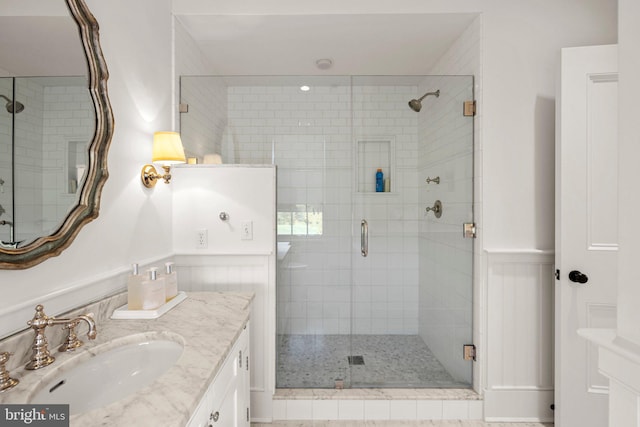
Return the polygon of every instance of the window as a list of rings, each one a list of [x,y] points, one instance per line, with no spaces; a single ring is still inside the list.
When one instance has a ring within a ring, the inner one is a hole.
[[[323,227],[323,215],[322,210],[310,205],[302,204],[291,205],[293,206],[280,207],[277,213],[277,235],[304,236],[322,235]]]

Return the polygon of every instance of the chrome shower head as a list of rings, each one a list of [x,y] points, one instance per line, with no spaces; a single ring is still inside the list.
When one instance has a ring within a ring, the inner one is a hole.
[[[418,99],[412,99],[412,100],[408,102],[409,107],[414,111],[416,112],[420,112],[422,105],[421,101],[426,97],[430,95],[434,96],[439,97],[440,93],[440,91],[438,90],[434,92],[429,92],[424,95]]]
[[[420,112],[422,105],[420,100],[412,99],[408,104],[410,108],[416,112]]]
[[[23,104],[17,101],[13,101],[4,95],[0,94],[0,98],[1,97],[8,101],[7,102],[5,106],[6,110],[11,114],[15,113],[17,114],[23,111],[25,107]]]

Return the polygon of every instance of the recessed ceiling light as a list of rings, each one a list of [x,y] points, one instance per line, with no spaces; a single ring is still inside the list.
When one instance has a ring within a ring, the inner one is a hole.
[[[322,70],[326,70],[332,67],[333,63],[332,59],[325,58],[316,60],[316,67]]]
[[[300,87],[300,90],[304,92],[306,92],[310,90],[310,87],[308,85],[304,85]]]

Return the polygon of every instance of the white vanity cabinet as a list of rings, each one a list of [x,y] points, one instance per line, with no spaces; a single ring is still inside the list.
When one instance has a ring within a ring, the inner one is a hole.
[[[187,425],[189,427],[250,427],[250,377],[249,324],[247,323],[221,368],[202,399]]]

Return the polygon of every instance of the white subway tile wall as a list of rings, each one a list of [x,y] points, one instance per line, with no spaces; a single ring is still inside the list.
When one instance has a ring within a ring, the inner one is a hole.
[[[418,254],[417,237],[419,216],[417,192],[418,117],[407,105],[409,100],[418,96],[418,85],[376,86],[358,85],[358,79],[354,78],[353,98],[354,134],[357,142],[378,145],[384,174],[390,181],[390,193],[375,193],[374,179],[376,168],[371,164],[356,162],[356,170],[359,175],[363,166],[371,188],[357,192],[354,219],[366,218],[369,226],[369,256],[365,258],[358,256],[354,259],[354,312],[353,334],[417,334]],[[390,156],[387,163],[383,161]]]
[[[11,130],[12,122],[12,115],[3,108],[0,108],[0,179],[2,183],[0,186],[0,220],[11,220],[11,216],[13,201],[13,178],[11,173],[12,153],[12,134]],[[0,94],[10,97],[12,96],[12,79],[8,78],[0,78]],[[9,242],[10,230],[8,226],[0,226],[0,240]],[[7,101],[2,100],[1,106]]]
[[[473,147],[472,143],[473,117],[465,117],[462,113],[464,101],[472,99],[473,95],[469,77],[434,77],[429,80],[423,91],[440,90],[440,98],[426,99],[420,117],[419,129],[422,141],[418,158],[421,187],[419,197],[423,210],[419,236],[420,244],[420,275],[419,310],[420,334],[436,356],[457,381],[471,382],[471,363],[462,359],[462,345],[472,343],[472,273],[473,239],[463,239],[462,223],[473,222]],[[436,218],[433,213],[424,213],[424,207],[433,206],[436,200],[441,200],[443,208],[442,217]],[[440,179],[439,183],[426,183],[427,177]]]
[[[204,77],[190,77],[182,80],[181,89],[181,103],[186,104],[190,107],[188,114],[181,114],[181,136],[187,157],[194,157],[198,159],[198,163],[202,163],[206,154],[223,154],[223,137],[227,124],[227,89],[222,80],[218,78]],[[225,152],[226,163],[234,163],[232,153]]]
[[[59,86],[45,87],[44,94],[42,160],[42,184],[43,190],[42,231],[53,231],[68,213],[70,207],[77,199],[77,193],[83,182],[83,172],[86,172],[88,164],[88,143],[92,140],[95,130],[95,116],[93,104],[86,85],[81,79],[78,86]]]
[[[440,356],[452,357],[451,336],[470,342],[471,312],[471,267],[468,244],[450,241],[460,234],[461,222],[470,220],[473,169],[469,161],[473,157],[471,119],[461,117],[462,100],[472,99],[471,78],[467,77],[425,77],[421,85],[359,85],[357,76],[336,85],[312,86],[309,92],[301,92],[298,86],[230,86],[222,96],[223,78],[193,77],[182,81],[182,100],[198,106],[182,118],[195,117],[187,127],[183,122],[183,135],[212,133],[211,123],[218,121],[213,132],[218,136],[223,127],[220,147],[207,141],[205,150],[221,150],[224,162],[247,164],[274,163],[278,166],[278,210],[283,217],[302,217],[302,225],[281,226],[279,240],[292,242],[289,255],[279,272],[277,323],[279,333],[300,334],[418,334],[420,300],[429,311],[423,315],[422,335],[443,343]],[[424,181],[427,174],[442,175],[446,216],[438,222],[424,215],[424,208],[433,204]],[[435,89],[441,89],[441,98],[425,98],[423,112],[417,113],[408,108],[407,101]],[[367,219],[369,228],[369,256],[359,257],[360,219]],[[442,306],[458,312],[444,314],[454,329],[435,334],[433,320],[443,313]],[[380,166],[390,183],[388,193],[375,193],[375,173]],[[198,111],[219,111],[213,120],[199,119]],[[321,229],[311,227],[311,215],[321,215]],[[468,381],[469,364],[465,362],[462,376]],[[464,263],[450,259],[460,254],[465,258]]]
[[[77,173],[80,166],[86,166],[88,142],[92,139],[95,128],[94,108],[83,78],[77,85],[68,83],[50,83],[55,79],[21,78],[17,79],[15,96],[13,92],[11,78],[3,79],[1,93],[25,105],[25,110],[15,115],[15,143],[13,160],[15,171],[15,219],[12,210],[12,179],[11,172],[12,154],[11,115],[3,108],[0,112],[0,133],[2,140],[0,144],[0,177],[4,182],[0,192],[0,203],[5,211],[1,219],[14,221],[16,240],[27,240],[50,233],[60,225],[77,198],[77,190],[82,185]],[[1,240],[8,240],[8,228],[0,231]]]
[[[232,141],[235,163],[276,163],[278,167],[278,211],[287,212],[304,207],[305,212],[322,212],[322,235],[280,235],[278,239],[290,241],[292,246],[285,270],[281,270],[278,294],[278,331],[282,333],[305,334],[417,334],[418,240],[417,236],[419,219],[417,172],[418,120],[406,103],[418,93],[417,86],[313,86],[309,92],[302,92],[295,86],[229,87],[229,124],[226,141]],[[354,248],[359,242],[359,218],[369,221],[369,256],[363,259]],[[375,194],[375,174],[378,167],[382,167],[391,183],[391,193]],[[359,145],[380,156],[379,164],[374,164],[375,154],[353,171]],[[354,196],[358,202],[352,221],[351,207]],[[352,264],[355,287],[350,288]]]
[[[18,241],[39,235],[42,230],[40,221],[43,217],[43,205],[42,201],[43,187],[43,159],[41,147],[43,143],[44,87],[35,81],[21,79],[22,84],[16,86],[16,93],[12,96],[25,105],[25,110],[16,116],[14,132],[15,136],[14,155],[14,189],[15,217],[10,220],[14,222],[15,236]]]
[[[440,186],[427,185],[420,195],[420,201],[428,205],[441,196],[445,212],[438,228],[434,228],[435,221],[431,215],[420,231],[421,247],[421,267],[431,272],[420,271],[420,334],[443,365],[457,380],[468,379],[472,364],[461,359],[462,346],[480,339],[480,302],[474,300],[472,283],[480,283],[482,259],[482,193],[480,184],[482,177],[482,145],[479,119],[482,115],[482,78],[481,55],[482,25],[481,17],[477,17],[430,71],[432,75],[450,76],[457,75],[473,76],[473,93],[468,93],[460,88],[446,86],[448,79],[439,84],[442,94],[439,100],[444,100],[446,91],[449,102],[456,102],[450,108],[457,113],[462,111],[463,92],[468,100],[475,99],[477,111],[475,119],[465,118],[459,114],[451,120],[473,121],[473,128],[468,128],[466,124],[455,128],[448,137],[456,141],[469,132],[473,132],[473,153],[462,144],[456,146],[461,150],[452,150],[457,144],[442,144],[440,129],[446,129],[435,122],[446,124],[447,118],[442,116],[433,117],[432,104],[427,103],[420,127],[426,139],[425,150],[421,152],[420,168],[423,174],[433,177],[442,174]],[[456,236],[462,235],[461,223],[471,221],[475,222],[478,237],[462,243]],[[473,373],[474,383],[479,387],[480,379],[477,368]],[[436,89],[430,83],[425,89]],[[479,267],[473,272],[472,263]]]

